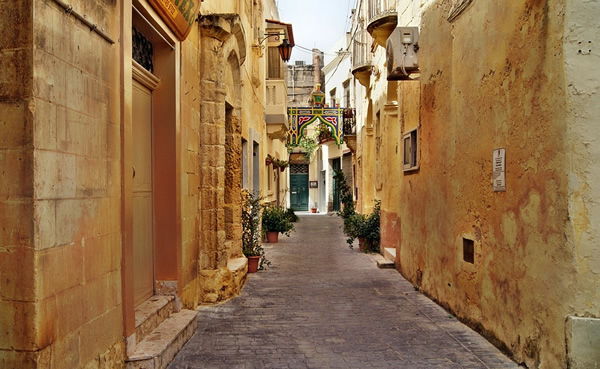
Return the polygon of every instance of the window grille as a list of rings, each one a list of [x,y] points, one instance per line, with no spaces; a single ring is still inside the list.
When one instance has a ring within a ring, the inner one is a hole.
[[[308,174],[309,170],[307,169],[309,169],[307,164],[291,164],[290,167],[290,173],[293,174]]]
[[[143,68],[152,73],[154,72],[153,63],[153,46],[151,41],[146,37],[138,30],[133,26],[132,33],[132,46],[133,51],[132,56],[135,61],[140,64]]]

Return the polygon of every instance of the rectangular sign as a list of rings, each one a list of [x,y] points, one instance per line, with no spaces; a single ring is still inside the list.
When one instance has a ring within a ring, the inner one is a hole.
[[[198,15],[201,0],[148,0],[148,2],[157,12],[163,20],[175,34],[180,41],[184,41],[188,35]]]
[[[318,188],[318,181],[310,181],[310,188]]]
[[[495,149],[493,155],[493,181],[494,191],[499,192],[506,191],[505,166],[505,149]]]

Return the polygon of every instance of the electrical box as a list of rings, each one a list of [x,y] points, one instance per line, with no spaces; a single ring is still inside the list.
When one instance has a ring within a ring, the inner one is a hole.
[[[405,80],[409,79],[409,75],[418,71],[418,35],[418,27],[397,27],[389,36],[386,44],[387,62],[387,80]]]

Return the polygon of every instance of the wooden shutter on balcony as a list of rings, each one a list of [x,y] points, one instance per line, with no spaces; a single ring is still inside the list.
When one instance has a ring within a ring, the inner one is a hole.
[[[281,64],[281,58],[277,47],[268,47],[268,74],[267,78],[278,79],[283,79]]]

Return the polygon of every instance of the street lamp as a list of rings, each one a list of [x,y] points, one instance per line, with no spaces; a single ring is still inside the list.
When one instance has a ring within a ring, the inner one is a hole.
[[[292,48],[293,47],[288,41],[288,39],[284,38],[282,42],[278,47],[279,51],[281,57],[284,62],[288,62],[291,56]]]
[[[287,38],[284,38],[280,45],[277,47],[281,58],[284,62],[288,62],[291,56],[292,49],[293,47],[289,42]],[[282,36],[282,34],[280,33],[273,33],[271,34],[266,34],[266,36],[259,42],[259,46],[260,45],[267,39],[272,36],[276,36],[278,38]]]

